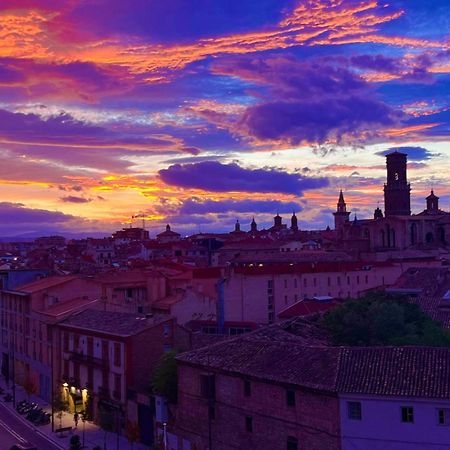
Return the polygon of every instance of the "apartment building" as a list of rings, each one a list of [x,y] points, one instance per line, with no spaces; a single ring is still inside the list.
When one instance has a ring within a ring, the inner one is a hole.
[[[189,333],[177,324],[174,318],[167,316],[149,316],[91,309],[87,309],[71,316],[57,325],[62,341],[60,390],[71,411],[85,411],[90,419],[95,421],[107,430],[122,428],[127,420],[136,423],[141,427],[141,440],[149,445],[153,442],[153,415],[150,384],[153,371],[164,353],[172,349],[185,350],[189,348],[190,342]]]

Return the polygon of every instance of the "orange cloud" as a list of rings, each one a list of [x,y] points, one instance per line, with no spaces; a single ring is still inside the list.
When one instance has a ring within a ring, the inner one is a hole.
[[[366,1],[354,6],[348,5],[342,0],[335,0],[330,3],[324,3],[318,0],[312,0],[299,5],[286,18],[270,29],[258,32],[239,33],[226,36],[202,39],[191,44],[175,45],[152,45],[141,42],[134,45],[126,45],[114,39],[79,43],[73,38],[74,42],[59,41],[56,26],[63,28],[64,24],[58,24],[57,18],[58,13],[16,10],[0,14],[0,38],[2,42],[0,49],[0,56],[8,56],[22,58],[32,58],[63,63],[77,61],[116,65],[126,68],[131,74],[144,74],[148,83],[165,81],[168,72],[177,71],[196,61],[220,54],[241,54],[287,48],[300,45],[337,45],[361,42],[381,43],[390,45],[432,48],[448,48],[443,42],[392,36],[377,35],[377,26],[396,19],[402,15],[404,11],[383,12],[376,1]]]

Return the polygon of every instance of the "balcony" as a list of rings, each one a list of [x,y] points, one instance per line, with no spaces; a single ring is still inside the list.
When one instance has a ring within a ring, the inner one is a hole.
[[[83,364],[87,366],[100,368],[105,369],[109,369],[109,361],[81,353],[75,352],[71,352],[69,359],[76,363]]]

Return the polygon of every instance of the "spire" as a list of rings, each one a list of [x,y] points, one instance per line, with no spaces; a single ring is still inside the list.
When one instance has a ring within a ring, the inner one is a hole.
[[[298,231],[298,221],[296,215],[294,210],[291,219],[291,230],[294,231]]]
[[[235,229],[236,232],[239,232],[240,230],[240,225],[239,220],[236,220]]]
[[[435,196],[433,188],[431,191],[430,195],[426,198],[427,212],[432,213],[437,213],[439,210],[439,197]]]
[[[337,205],[337,212],[346,212],[346,205],[343,194],[342,190],[341,188]]]
[[[250,230],[252,232],[256,232],[257,230],[257,225],[255,221],[254,216],[251,223]]]
[[[274,218],[274,228],[282,228],[282,219],[278,212],[277,211],[277,215]]]

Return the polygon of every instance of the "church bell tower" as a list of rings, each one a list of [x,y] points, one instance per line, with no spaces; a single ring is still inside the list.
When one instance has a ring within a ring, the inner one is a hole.
[[[407,155],[398,151],[394,151],[386,156],[387,177],[387,181],[384,186],[385,216],[411,215],[410,202],[410,185],[407,181]]]
[[[342,190],[340,190],[339,198],[338,200],[336,212],[333,213],[335,222],[335,230],[339,230],[343,228],[345,223],[349,221],[350,212],[347,212],[346,208],[346,204],[344,198]]]

